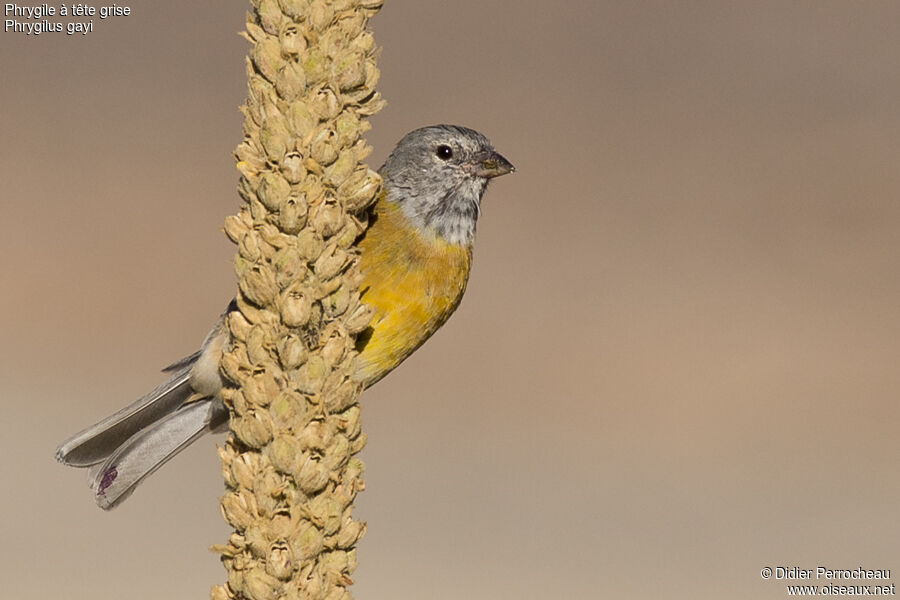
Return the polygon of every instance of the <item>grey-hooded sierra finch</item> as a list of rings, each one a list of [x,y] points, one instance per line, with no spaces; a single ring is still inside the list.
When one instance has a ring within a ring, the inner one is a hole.
[[[488,139],[476,131],[459,126],[439,125],[416,130],[403,137],[380,169],[384,189],[371,209],[370,225],[359,241],[362,300],[376,311],[369,327],[357,340],[359,355],[357,376],[368,387],[396,367],[443,325],[459,304],[467,283],[481,199],[491,179],[515,170],[511,164],[494,150]],[[221,428],[227,422],[228,412],[219,394],[223,384],[219,372],[219,358],[231,342],[223,315],[203,342],[199,351],[165,369],[170,378],[134,403],[70,438],[57,448],[58,461],[76,467],[91,467],[90,484],[98,504],[106,510],[117,506],[145,478],[182,449],[207,432]],[[233,300],[226,313],[236,309]]]

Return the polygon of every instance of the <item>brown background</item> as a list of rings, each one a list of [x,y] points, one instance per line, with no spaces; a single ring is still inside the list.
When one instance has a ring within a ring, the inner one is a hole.
[[[784,583],[760,579],[762,566],[900,568],[900,477],[898,473],[900,134],[900,7],[894,2],[650,3],[390,0],[372,25],[383,49],[381,90],[390,104],[372,122],[376,167],[405,130],[448,121],[482,129],[519,169],[487,192],[470,290],[452,322],[398,371],[365,395],[367,488],[357,511],[369,523],[353,588],[357,598],[784,598]],[[207,547],[228,537],[216,505],[221,488],[213,440],[205,439],[151,479],[120,509],[106,515],[93,505],[82,474],[53,463],[52,452],[61,439],[132,400],[160,380],[159,368],[194,349],[233,291],[232,247],[219,228],[238,203],[231,151],[239,141],[246,43],[238,37],[246,3],[134,2],[134,16],[99,22],[90,36],[0,34],[0,220],[0,342],[2,597],[14,599],[204,598],[224,572]]]

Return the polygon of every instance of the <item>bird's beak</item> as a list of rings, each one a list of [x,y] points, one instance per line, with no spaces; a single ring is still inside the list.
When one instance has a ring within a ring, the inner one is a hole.
[[[477,177],[492,178],[506,174],[515,171],[515,167],[505,158],[494,150],[477,157],[472,163],[473,171]]]

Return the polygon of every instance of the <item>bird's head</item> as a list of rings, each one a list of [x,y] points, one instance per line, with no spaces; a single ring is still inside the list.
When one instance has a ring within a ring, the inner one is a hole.
[[[432,232],[451,244],[468,245],[473,243],[482,196],[492,178],[515,171],[513,165],[496,151],[485,136],[471,129],[450,125],[435,125],[412,131],[400,140],[380,170],[387,200],[399,205],[404,214],[415,226]]]

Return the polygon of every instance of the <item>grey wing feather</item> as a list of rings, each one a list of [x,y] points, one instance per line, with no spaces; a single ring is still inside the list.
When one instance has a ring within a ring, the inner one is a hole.
[[[166,381],[135,402],[66,440],[57,448],[56,457],[58,461],[71,466],[84,467],[96,464],[102,461],[120,445],[142,429],[175,410],[188,399],[192,392],[189,382],[192,362],[183,365]]]
[[[193,365],[199,358],[203,350],[203,347],[190,355],[180,359],[177,361],[163,368],[161,371],[165,373],[174,371],[183,367]]]

